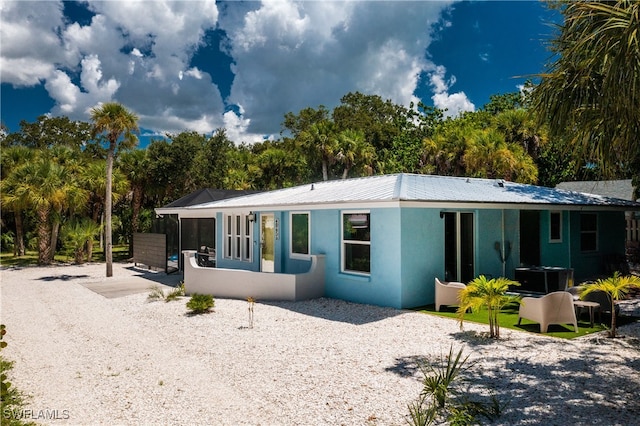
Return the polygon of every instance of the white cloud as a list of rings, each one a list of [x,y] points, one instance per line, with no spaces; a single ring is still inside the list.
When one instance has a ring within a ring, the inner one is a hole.
[[[250,119],[243,117],[244,111],[240,106],[238,115],[233,111],[227,111],[224,115],[224,128],[226,129],[226,133],[230,140],[240,143],[242,142],[251,143],[259,142],[265,140],[262,135],[248,133],[248,129],[250,124]]]
[[[243,105],[250,120],[249,130],[256,133],[273,133],[287,111],[296,112],[305,107],[323,105],[330,108],[338,104],[341,97],[349,92],[358,91],[368,94],[376,94],[400,104],[406,105],[415,100],[414,94],[420,74],[432,65],[424,56],[431,39],[431,26],[439,20],[442,12],[449,4],[444,2],[406,2],[400,7],[392,2],[302,2],[280,1],[263,3],[240,18],[236,15],[220,17],[220,24],[229,34],[229,53],[233,56],[235,77],[229,99],[230,103]]]
[[[213,0],[192,2],[178,1],[126,1],[91,2],[87,5],[95,15],[87,26],[65,20],[62,2],[20,2],[4,1],[0,4],[2,20],[0,27],[2,46],[1,53],[2,81],[16,86],[42,84],[56,103],[51,113],[68,115],[72,119],[87,120],[90,108],[102,102],[116,100],[140,115],[140,127],[152,127],[161,131],[206,130],[223,125],[224,104],[218,88],[209,75],[190,64],[192,56],[202,43],[206,30],[215,28],[219,12]]]
[[[456,82],[455,76],[451,76],[447,81],[446,76],[446,68],[443,66],[436,66],[429,72],[429,81],[434,93],[432,99],[435,107],[445,110],[444,117],[454,117],[465,111],[475,111],[475,105],[469,100],[463,91],[451,94],[450,95],[449,90]]]
[[[448,94],[456,78],[445,79],[446,69],[440,74],[426,55],[434,32],[452,24],[440,18],[451,2],[322,2],[265,1],[261,2],[225,2],[219,11],[214,0],[192,1],[90,1],[87,6],[95,16],[85,25],[65,20],[62,1],[36,2],[3,1],[0,5],[2,20],[0,27],[2,82],[17,85],[43,84],[55,103],[52,113],[68,115],[72,119],[88,119],[88,110],[99,103],[114,100],[122,103],[140,116],[140,126],[160,133],[192,130],[207,133],[224,126],[230,138],[236,142],[262,140],[264,135],[278,133],[285,113],[323,104],[328,108],[336,106],[343,95],[356,91],[377,95],[403,105],[418,101],[414,96],[421,73],[430,72],[436,106],[454,111],[474,109],[463,92]],[[233,81],[228,99],[223,101],[217,82],[208,72],[191,63],[192,56],[204,42],[205,32],[218,28],[226,31],[225,50],[232,58]],[[225,103],[241,107],[238,112],[226,111]]]
[[[54,73],[56,63],[65,63],[65,52],[56,33],[64,24],[61,8],[61,3],[49,2],[21,2],[1,1],[0,6],[0,40],[2,44],[1,49],[0,68],[2,72],[2,82],[12,84],[16,86],[31,86],[39,84]]]

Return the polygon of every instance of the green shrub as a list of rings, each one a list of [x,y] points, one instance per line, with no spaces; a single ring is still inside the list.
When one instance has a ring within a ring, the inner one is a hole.
[[[187,309],[193,314],[200,314],[209,312],[213,308],[215,304],[213,297],[214,296],[208,295],[194,293],[186,304]]]
[[[180,282],[180,284],[168,294],[165,298],[165,302],[168,302],[177,300],[185,295],[185,289],[184,282]]]
[[[154,285],[149,288],[150,292],[147,298],[150,301],[154,301],[163,300],[165,297],[164,291],[157,285]]]
[[[35,423],[24,421],[21,417],[25,403],[23,394],[8,381],[7,373],[13,366],[13,362],[7,360],[0,354],[0,381],[1,385],[0,400],[0,424],[10,426],[28,426],[35,425]],[[7,343],[3,341],[3,337],[6,333],[5,324],[0,324],[0,350],[7,346]]]
[[[166,295],[161,287],[157,285],[150,286],[150,292],[148,296],[148,300],[151,301],[165,300],[165,302],[168,302],[177,300],[185,295],[185,291],[184,282],[180,282],[180,284]]]
[[[462,358],[462,349],[454,356],[452,346],[446,359],[442,357],[435,365],[424,362],[419,365],[421,371],[423,375],[423,389],[417,400],[407,405],[409,413],[406,420],[412,426],[423,426],[446,420],[451,425],[457,425],[478,424],[478,417],[482,416],[492,421],[501,415],[503,407],[493,395],[490,403],[470,400],[465,393],[458,388],[457,383],[459,377],[473,366],[467,364],[468,356]]]

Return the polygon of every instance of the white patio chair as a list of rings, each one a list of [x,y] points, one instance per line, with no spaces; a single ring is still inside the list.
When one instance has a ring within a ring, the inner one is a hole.
[[[441,282],[436,276],[435,281],[435,305],[436,311],[440,311],[440,306],[459,305],[460,303],[459,294],[462,289],[466,288],[466,285],[460,282]]]
[[[518,326],[523,318],[540,323],[540,333],[546,333],[550,324],[573,324],[575,332],[578,332],[577,321],[573,301],[573,297],[571,293],[564,291],[556,291],[548,294],[539,298],[531,297],[523,297],[519,309],[519,313]]]

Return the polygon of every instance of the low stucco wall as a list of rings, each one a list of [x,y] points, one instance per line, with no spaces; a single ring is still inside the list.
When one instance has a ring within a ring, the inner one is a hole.
[[[216,297],[224,298],[243,299],[250,297],[260,300],[285,301],[295,301],[316,298],[324,296],[325,266],[325,257],[321,255],[311,255],[311,265],[308,272],[299,274],[266,273],[232,269],[199,267],[197,263],[195,251],[184,251],[184,281],[186,294],[210,294]]]

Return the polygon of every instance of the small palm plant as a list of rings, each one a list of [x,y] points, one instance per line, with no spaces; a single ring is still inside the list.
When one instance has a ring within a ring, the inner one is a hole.
[[[252,297],[248,297],[247,300],[249,307],[248,305],[249,317],[249,328],[253,328],[254,320],[254,313],[255,299]]]
[[[463,325],[465,311],[487,308],[489,317],[490,337],[496,339],[500,338],[500,334],[498,317],[501,309],[510,304],[519,303],[520,299],[516,296],[507,295],[510,286],[519,286],[519,283],[504,277],[491,279],[487,279],[484,275],[480,275],[469,283],[459,294],[460,304],[457,311],[461,329]]]
[[[616,271],[613,276],[605,279],[601,279],[592,284],[586,284],[579,297],[583,298],[588,294],[597,291],[601,291],[607,294],[611,303],[611,327],[609,331],[609,337],[616,338],[616,324],[615,301],[623,299],[633,288],[640,288],[640,277],[634,276],[635,275],[622,276]]]

